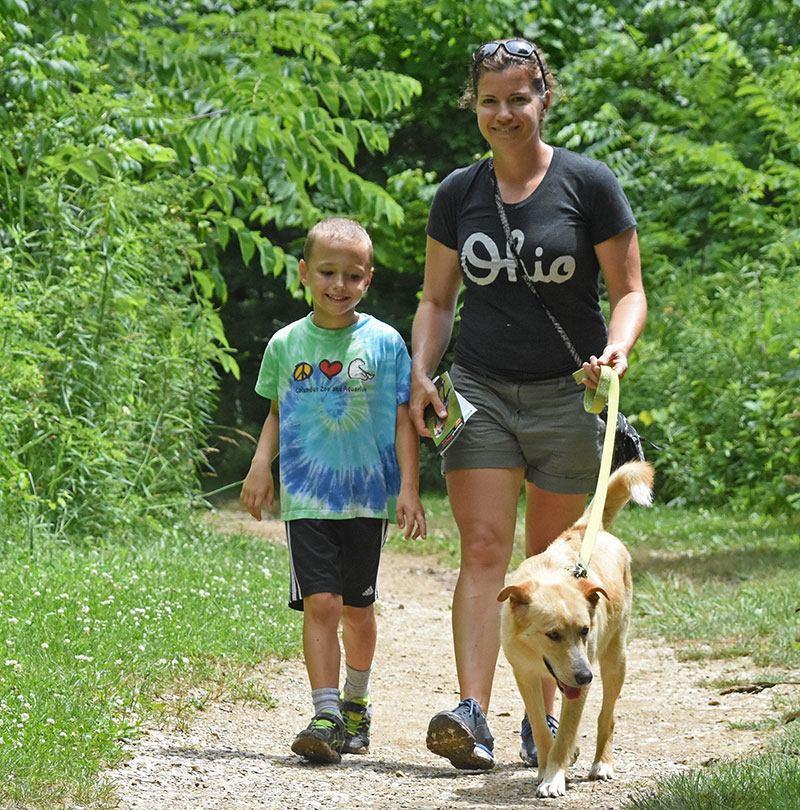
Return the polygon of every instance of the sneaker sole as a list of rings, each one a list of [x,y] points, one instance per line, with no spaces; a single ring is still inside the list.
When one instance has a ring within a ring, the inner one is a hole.
[[[432,752],[449,760],[455,768],[467,770],[491,770],[495,764],[494,757],[487,751],[479,747],[471,733],[451,713],[440,713],[431,720],[428,730],[426,740],[427,748]]]
[[[326,742],[312,735],[306,736],[298,736],[293,743],[291,747],[292,751],[311,762],[326,764],[337,764],[341,762],[341,754],[337,751],[329,746]]]

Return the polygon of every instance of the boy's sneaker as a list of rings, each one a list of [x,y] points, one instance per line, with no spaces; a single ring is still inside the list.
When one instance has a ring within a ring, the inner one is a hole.
[[[345,727],[345,733],[342,754],[365,754],[369,752],[372,711],[368,699],[355,699],[351,701],[342,701],[341,706]]]
[[[428,749],[434,753],[447,758],[454,767],[461,769],[473,769],[488,770],[494,767],[493,741],[484,713],[475,699],[469,698],[464,700],[452,711],[444,711],[435,715],[429,723],[426,741]]]
[[[310,761],[318,763],[338,764],[341,760],[341,755],[345,733],[345,725],[341,718],[329,712],[319,712],[312,720],[308,727],[301,731],[295,739],[291,747],[292,751]]]

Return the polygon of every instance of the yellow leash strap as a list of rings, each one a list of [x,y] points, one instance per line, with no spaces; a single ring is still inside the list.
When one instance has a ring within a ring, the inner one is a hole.
[[[601,413],[607,402],[608,409],[602,454],[597,483],[587,527],[582,541],[578,563],[575,570],[575,577],[587,576],[589,563],[601,523],[607,492],[613,454],[619,405],[619,378],[610,366],[602,366],[597,389],[586,388],[584,395],[584,409],[591,413]],[[572,375],[578,384],[586,376],[582,368]]]

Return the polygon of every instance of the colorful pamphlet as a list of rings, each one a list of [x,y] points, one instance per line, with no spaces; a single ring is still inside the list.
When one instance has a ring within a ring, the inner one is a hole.
[[[432,435],[437,450],[440,454],[445,452],[455,439],[463,428],[466,422],[476,411],[473,405],[454,389],[448,371],[432,380],[438,390],[439,397],[447,410],[447,415],[445,419],[440,419],[431,406],[426,409],[426,423]]]

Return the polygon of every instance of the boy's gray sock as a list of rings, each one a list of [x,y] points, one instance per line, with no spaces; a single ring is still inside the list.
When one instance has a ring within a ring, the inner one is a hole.
[[[346,680],[342,692],[342,701],[365,700],[369,695],[369,688],[371,668],[363,671],[357,670],[346,664]]]
[[[334,687],[330,687],[312,690],[312,698],[315,716],[323,711],[337,716],[341,718],[340,697],[338,688]]]

